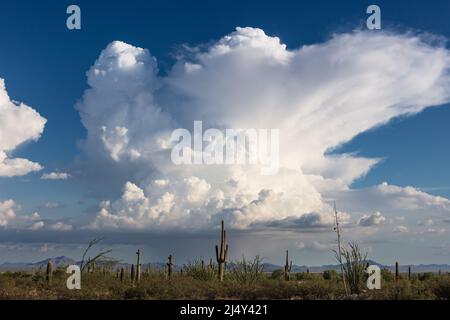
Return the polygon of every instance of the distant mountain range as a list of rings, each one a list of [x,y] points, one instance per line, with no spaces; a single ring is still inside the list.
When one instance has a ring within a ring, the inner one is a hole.
[[[399,272],[404,273],[408,272],[408,268],[411,267],[411,272],[415,273],[434,272],[432,273],[445,272],[450,272],[450,265],[446,264],[420,264],[418,265],[399,265]],[[331,270],[340,271],[340,265],[336,264],[331,265],[314,266],[310,266],[302,265],[304,266],[293,265],[291,272],[295,273],[302,272],[321,273],[327,270]],[[395,265],[383,265],[373,261],[368,260],[369,265],[377,265],[382,269],[386,269],[392,272],[396,271],[395,270]],[[266,272],[272,272],[279,269],[283,269],[285,267],[266,263],[263,270]]]
[[[50,260],[52,261],[54,267],[65,266],[74,264],[78,263],[74,259],[63,256],[59,256],[61,257],[48,258],[44,260],[35,263],[25,262],[11,263],[7,262],[0,265],[0,271],[17,271],[21,270],[26,271],[45,269],[47,265]]]
[[[9,263],[7,262],[0,265],[0,272],[11,271],[30,271],[45,270],[47,263],[51,260],[55,268],[75,264],[79,264],[80,262],[65,256],[58,256],[60,257],[49,258],[33,263],[29,262]],[[419,265],[411,265],[411,272],[416,273],[432,272],[436,273],[440,271],[443,272],[450,272],[450,265],[446,264],[421,264]],[[301,265],[303,266],[293,265],[291,272],[295,273],[302,272],[307,272],[307,270],[312,273],[320,273],[326,270],[333,270],[340,271],[340,266],[336,264],[329,264],[331,265],[311,266]],[[263,266],[263,272],[272,272],[276,270],[283,269],[283,266],[266,263]],[[391,271],[395,270],[395,265],[383,265],[373,261],[367,261],[372,265],[377,265],[383,269],[387,269]],[[166,263],[151,263],[150,265],[153,270],[161,270],[166,267]],[[130,268],[132,264],[124,263],[119,263],[115,268]],[[407,272],[409,265],[399,265],[400,272]],[[174,268],[175,272],[179,270],[183,267],[175,264]],[[143,269],[147,268],[147,264],[143,264]]]

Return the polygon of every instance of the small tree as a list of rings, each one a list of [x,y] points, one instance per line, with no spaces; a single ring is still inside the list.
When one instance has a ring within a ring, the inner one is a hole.
[[[102,238],[98,238],[91,240],[83,253],[81,260],[80,267],[82,273],[86,268],[90,268],[91,265],[95,265],[96,261],[102,258],[107,257],[105,256],[113,250],[111,249],[101,251],[95,256],[91,260],[91,258],[86,262],[85,258],[90,249],[96,245],[104,239]]]

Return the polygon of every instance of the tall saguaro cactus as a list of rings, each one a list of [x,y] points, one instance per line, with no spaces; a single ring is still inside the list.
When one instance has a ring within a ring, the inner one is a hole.
[[[395,264],[395,280],[398,281],[399,279],[399,264],[397,261]]]
[[[46,271],[46,280],[48,284],[52,284],[51,283],[53,272],[53,265],[51,261],[49,260],[47,264]]]
[[[167,266],[167,270],[168,278],[170,279],[172,278],[173,268],[172,255],[169,255],[168,260]]]
[[[290,274],[292,267],[292,259],[289,263],[289,254],[287,249],[286,252],[286,256],[284,270],[284,276],[286,281],[288,281],[290,278]]]
[[[134,284],[135,278],[135,267],[133,263],[131,266],[131,273],[130,275],[131,283]]]
[[[123,282],[124,280],[124,270],[123,266],[120,270],[120,281]]]
[[[220,281],[223,281],[226,265],[226,263],[228,255],[228,245],[226,242],[226,231],[224,227],[224,222],[222,219],[221,224],[221,238],[220,251],[219,253],[219,248],[216,244],[216,258],[218,265],[218,277]]]
[[[136,251],[137,257],[136,274],[136,282],[139,283],[141,279],[141,264],[140,255],[141,253],[139,249],[138,249],[137,253]]]

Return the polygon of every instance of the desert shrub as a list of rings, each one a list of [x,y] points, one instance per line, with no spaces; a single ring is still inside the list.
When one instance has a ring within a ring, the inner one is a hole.
[[[381,270],[381,277],[382,281],[389,282],[395,281],[394,280],[395,278],[393,273],[389,270],[384,268],[382,269]]]
[[[127,299],[138,300],[142,300],[146,298],[147,296],[147,292],[145,288],[141,286],[136,287],[130,288],[125,290],[124,294],[124,298]]]
[[[449,300],[450,300],[450,281],[447,277],[447,279],[445,279],[438,281],[433,290],[433,292],[438,299]]]
[[[328,280],[337,279],[338,277],[338,273],[334,270],[325,270],[322,275],[323,277],[323,279]]]
[[[301,283],[298,287],[296,291],[295,299],[310,300],[315,300],[336,299],[344,295],[344,291],[341,287],[336,285],[329,281],[317,280],[313,281],[309,281]]]
[[[434,275],[433,273],[429,272],[424,272],[426,273],[418,274],[418,279],[421,281],[425,281],[433,279]]]
[[[335,251],[336,259],[341,263],[340,254],[341,254],[343,258],[342,265],[346,281],[349,287],[352,294],[356,294],[360,293],[361,289],[361,285],[366,275],[365,271],[367,264],[366,260],[367,256],[367,253],[362,253],[362,252],[357,243],[353,242],[349,244],[349,249],[343,247],[340,252]]]
[[[252,283],[257,281],[263,279],[264,275],[263,274],[263,268],[262,259],[258,256],[255,257],[253,261],[249,261],[243,256],[241,261],[236,261],[231,263],[229,272],[227,275],[227,280],[236,281],[240,283]]]
[[[183,270],[185,275],[189,277],[191,277],[197,280],[209,281],[214,279],[217,277],[217,273],[215,268],[211,268],[210,266],[206,266],[201,260],[195,260],[189,262],[183,266]]]
[[[295,279],[299,281],[312,280],[313,278],[313,277],[310,273],[304,272],[300,272],[295,274]]]
[[[279,280],[283,279],[284,277],[284,271],[282,269],[278,269],[274,271],[273,271],[270,276],[270,279]]]

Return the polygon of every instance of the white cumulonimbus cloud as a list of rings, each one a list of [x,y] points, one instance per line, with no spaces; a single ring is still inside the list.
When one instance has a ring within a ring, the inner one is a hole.
[[[11,100],[6,90],[4,80],[0,78],[0,177],[7,177],[22,176],[32,172],[38,171],[42,169],[41,165],[27,159],[11,157],[11,153],[20,145],[31,140],[35,141],[39,139],[43,132],[46,121],[36,110],[22,103],[17,103]]]
[[[395,117],[414,115],[429,107],[440,105],[450,101],[450,52],[443,46],[428,43],[419,36],[409,34],[356,32],[338,35],[320,44],[289,49],[276,37],[267,36],[260,28],[238,28],[206,49],[194,48],[184,55],[180,53],[174,66],[166,76],[159,76],[156,61],[147,50],[117,41],[108,45],[88,72],[89,86],[77,106],[88,134],[83,146],[85,153],[97,162],[109,161],[134,175],[124,187],[122,197],[116,201],[103,201],[96,217],[89,227],[98,228],[200,228],[214,224],[223,217],[233,228],[246,228],[263,225],[328,226],[333,223],[332,209],[326,200],[331,196],[351,198],[354,194],[350,184],[366,174],[380,160],[360,157],[351,154],[327,155],[330,151],[366,131],[385,124]],[[170,133],[177,128],[191,129],[195,120],[202,120],[205,126],[216,128],[275,128],[280,130],[280,171],[274,176],[261,176],[259,169],[252,166],[175,166],[170,161]],[[367,190],[387,199],[396,197],[419,201],[446,202],[416,190],[384,184]],[[379,224],[384,216],[367,217],[364,223]],[[351,218],[345,214],[343,224]]]

